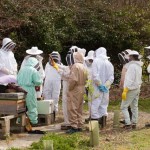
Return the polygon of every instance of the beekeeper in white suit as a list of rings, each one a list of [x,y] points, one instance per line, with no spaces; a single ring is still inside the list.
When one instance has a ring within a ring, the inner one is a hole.
[[[33,47],[30,49],[26,50],[27,55],[28,54],[24,59],[21,65],[21,68],[24,67],[27,61],[30,57],[34,57],[38,60],[40,68],[38,72],[40,73],[40,76],[43,81],[45,77],[45,73],[43,67],[42,60],[43,62],[43,57],[40,55],[44,52],[43,51],[38,49],[38,47]],[[37,95],[37,98],[41,98],[42,93],[43,89],[43,85],[41,85],[40,88],[38,88],[36,89],[37,93],[36,91]]]
[[[94,58],[94,51],[92,50],[90,51],[89,51],[87,56],[85,58],[85,63],[88,73],[88,82],[91,82],[92,78],[92,65]],[[91,98],[90,93],[89,94],[88,88],[89,88],[87,84],[86,89],[86,93],[88,97],[89,101],[88,100],[89,114],[89,118],[85,119],[85,122],[89,122],[89,121],[91,117],[91,113],[90,115],[91,111],[90,113],[91,104],[91,100],[90,102]]]
[[[138,121],[138,103],[140,91],[140,89],[142,82],[142,67],[143,63],[139,60],[139,53],[136,51],[132,51],[129,53],[129,57],[130,61],[129,64],[128,69],[125,75],[124,88],[122,95],[122,98],[121,109],[125,119],[125,124],[124,128],[136,128],[136,125]],[[132,119],[130,120],[128,109],[128,105],[129,106],[131,107],[132,115]]]
[[[66,60],[68,66],[60,65],[59,66],[59,72],[61,75],[63,82],[62,97],[62,104],[64,119],[64,124],[61,125],[61,129],[63,130],[67,130],[70,129],[70,124],[68,116],[68,98],[67,100],[68,96],[67,97],[68,89],[68,85],[69,87],[68,83],[70,74],[70,69],[71,67],[74,63],[73,55],[74,51],[70,51],[67,53]]]
[[[91,119],[96,120],[100,121],[99,122],[102,126],[102,128],[105,127],[106,123],[107,113],[107,109],[109,102],[109,89],[114,80],[114,68],[110,61],[107,59],[110,57],[107,57],[107,50],[103,47],[99,47],[101,48],[97,49],[95,53],[96,57],[93,62],[92,67],[92,77],[94,89],[93,98],[92,98],[93,100],[91,104]]]
[[[60,56],[60,54],[58,52],[54,51],[50,54],[50,56],[53,60],[55,64],[52,63],[50,59],[49,61],[46,65],[45,70],[45,80],[44,84],[43,93],[44,99],[46,99],[50,100],[50,99],[54,100],[54,115],[55,115],[57,111],[58,113],[58,105],[60,93],[61,85],[61,75],[59,74],[58,63],[59,65],[61,61]]]
[[[2,46],[0,50],[0,77],[2,77],[8,75],[12,75],[16,76],[17,74],[17,64],[16,60],[14,56],[14,53],[12,52],[16,45],[10,38],[4,38],[2,42]]]
[[[94,51],[92,50],[90,51],[89,51],[87,56],[85,58],[85,63],[87,67],[88,73],[88,80],[91,80],[92,78],[92,65],[94,58]]]

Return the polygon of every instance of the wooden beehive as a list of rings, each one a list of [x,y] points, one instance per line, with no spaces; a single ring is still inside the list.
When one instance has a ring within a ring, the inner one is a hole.
[[[0,114],[10,114],[8,115],[13,114],[17,114],[23,112],[25,112],[26,108],[25,100],[0,100]]]

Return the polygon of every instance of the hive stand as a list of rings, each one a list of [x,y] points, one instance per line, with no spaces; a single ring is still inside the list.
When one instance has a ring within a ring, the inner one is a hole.
[[[26,116],[25,113],[19,113],[21,114],[12,115],[2,116],[1,114],[0,121],[0,137],[1,139],[5,139],[10,136],[10,133],[13,132],[24,132],[25,130],[26,121],[25,123]],[[20,119],[19,123],[15,123],[17,122],[17,118],[21,118]]]
[[[49,125],[54,123],[54,114],[53,113],[51,114],[39,114],[38,117],[38,124],[41,125]]]

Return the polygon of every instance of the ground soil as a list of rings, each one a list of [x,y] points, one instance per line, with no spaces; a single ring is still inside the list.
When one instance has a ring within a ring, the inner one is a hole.
[[[19,134],[12,134],[12,135],[9,139],[5,140],[0,140],[0,150],[4,150],[12,147],[24,149],[25,147],[29,147],[33,142],[35,142],[39,141],[42,136],[43,135],[37,135],[25,133],[21,133]],[[60,127],[63,119],[62,118],[62,112],[59,112],[58,117],[55,124],[47,126],[37,127],[32,129],[39,129],[43,131],[52,132],[64,132],[60,130]],[[137,130],[142,130],[140,129],[144,128],[146,122],[150,122],[150,113],[140,112],[139,115],[139,122],[137,128]],[[110,133],[114,134],[113,133],[112,131],[113,127],[112,128],[113,120],[113,112],[109,112],[107,124],[107,128],[104,130],[99,132],[101,132],[104,136],[107,132],[107,136]],[[88,116],[88,112],[84,113],[84,119]],[[87,126],[89,125],[85,125],[85,127]]]

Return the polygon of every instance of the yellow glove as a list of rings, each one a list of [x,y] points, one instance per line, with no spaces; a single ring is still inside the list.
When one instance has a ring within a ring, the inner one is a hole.
[[[122,100],[126,100],[127,96],[128,88],[124,88],[122,95]]]
[[[49,55],[51,65],[58,71],[59,69],[58,65],[56,64],[51,55]]]
[[[59,68],[58,65],[54,62],[53,65],[53,66],[58,72]]]

